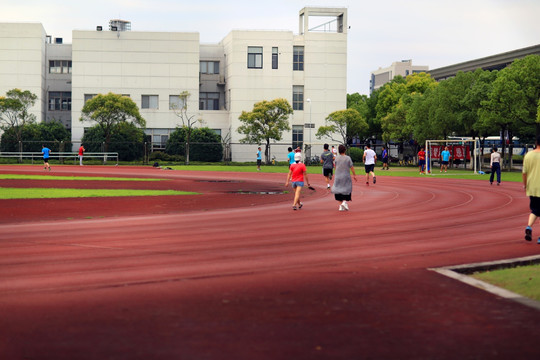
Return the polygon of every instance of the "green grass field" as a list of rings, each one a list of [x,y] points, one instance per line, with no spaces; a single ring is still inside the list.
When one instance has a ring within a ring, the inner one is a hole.
[[[122,189],[74,189],[70,188],[66,189],[58,188],[49,188],[45,189],[41,188],[0,188],[0,199],[34,199],[67,198],[109,197],[155,196],[178,195],[195,195],[198,193],[170,190],[144,190]]]
[[[524,266],[502,269],[477,273],[471,275],[475,278],[516,293],[535,300],[540,301],[540,264]]]

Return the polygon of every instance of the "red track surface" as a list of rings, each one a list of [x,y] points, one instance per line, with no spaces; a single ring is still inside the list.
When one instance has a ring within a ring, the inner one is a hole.
[[[292,194],[278,195],[233,194],[229,191],[282,191],[286,174],[249,174],[166,171],[147,168],[56,166],[50,175],[154,176],[170,179],[162,182],[120,184],[124,186],[199,190],[201,195],[174,197],[0,201],[0,353],[2,359],[504,359],[539,359],[540,312],[434,273],[427,268],[540,254],[540,245],[525,242],[522,235],[528,212],[528,201],[518,183],[504,183],[499,187],[490,187],[486,181],[445,179],[378,177],[378,184],[367,187],[362,180],[354,188],[350,212],[337,212],[338,204],[323,186],[322,176],[311,176],[318,189],[316,193],[306,193],[303,210],[291,211]],[[114,187],[116,182],[51,182],[51,186]],[[43,173],[39,167],[1,167],[0,172]],[[0,181],[0,186],[36,186],[29,183]]]

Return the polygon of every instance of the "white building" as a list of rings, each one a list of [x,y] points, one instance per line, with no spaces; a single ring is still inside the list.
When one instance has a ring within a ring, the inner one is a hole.
[[[370,87],[370,93],[380,88],[385,84],[389,82],[395,77],[399,75],[403,77],[414,74],[415,73],[426,72],[429,70],[429,66],[416,65],[412,65],[412,60],[403,60],[399,62],[393,62],[390,67],[382,68],[371,72]]]
[[[32,110],[40,120],[60,119],[72,132],[72,140],[76,144],[82,139],[84,129],[94,124],[79,122],[84,102],[96,94],[112,92],[129,96],[138,106],[147,123],[146,132],[151,136],[153,149],[163,148],[170,132],[182,123],[170,105],[178,102],[178,94],[189,91],[188,112],[201,120],[201,124],[213,129],[231,141],[233,161],[253,161],[252,147],[237,144],[243,136],[235,131],[241,124],[238,118],[242,111],[251,111],[257,101],[286,98],[295,110],[289,119],[292,130],[286,133],[277,149],[284,154],[287,146],[301,146],[305,143],[321,143],[315,137],[316,128],[324,124],[329,112],[346,109],[347,10],[343,8],[307,7],[299,11],[299,34],[289,31],[231,31],[219,44],[200,44],[198,32],[130,32],[130,23],[117,19],[109,32],[104,30],[73,31],[72,44],[63,44],[59,41],[51,41],[40,24],[0,24],[0,95],[15,87],[34,92],[40,100]],[[122,27],[120,32],[117,23],[127,25]]]

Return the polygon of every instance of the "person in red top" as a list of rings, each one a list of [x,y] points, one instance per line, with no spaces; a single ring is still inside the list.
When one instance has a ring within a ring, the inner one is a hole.
[[[287,187],[290,181],[295,192],[293,206],[292,205],[293,210],[302,209],[303,204],[300,200],[300,196],[302,188],[304,185],[304,180],[309,187],[309,182],[306,170],[306,166],[301,161],[301,153],[295,153],[294,157],[295,163],[290,165],[290,168],[285,185]]]
[[[426,156],[426,154],[423,147],[422,147],[418,153],[418,162],[420,174],[425,174]]]
[[[79,152],[80,166],[83,166],[83,157],[85,149],[81,143],[80,149],[79,147]]]

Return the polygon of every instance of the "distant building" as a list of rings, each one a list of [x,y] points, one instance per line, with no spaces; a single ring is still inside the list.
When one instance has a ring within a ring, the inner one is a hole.
[[[403,60],[399,62],[394,62],[391,66],[384,68],[380,68],[377,70],[371,72],[370,87],[370,93],[380,88],[385,84],[389,82],[395,77],[399,75],[405,77],[414,73],[427,72],[429,68],[428,66],[415,66],[412,64],[412,60]]]
[[[0,96],[12,88],[28,89],[39,97],[31,111],[39,121],[60,120],[72,133],[72,140],[76,147],[87,128],[94,124],[79,121],[84,103],[95,95],[111,92],[128,96],[139,106],[141,114],[145,119],[152,149],[163,149],[170,133],[181,124],[173,109],[179,102],[179,93],[189,91],[188,111],[205,125],[236,144],[244,136],[237,132],[241,111],[251,111],[256,102],[284,97],[293,105],[294,112],[289,119],[292,130],[283,134],[282,146],[300,146],[315,140],[315,129],[323,125],[329,113],[346,108],[347,82],[347,8],[307,7],[299,11],[299,33],[280,31],[232,30],[219,44],[201,44],[198,32],[131,32],[131,23],[124,20],[110,20],[108,32],[98,25],[95,30],[73,30],[72,44],[53,43],[41,24],[17,23],[0,23]],[[253,160],[252,150],[244,146],[238,151],[232,150],[232,161]]]
[[[467,72],[476,70],[480,68],[484,70],[500,70],[511,64],[514,60],[519,59],[531,54],[540,55],[540,44],[511,51],[473,60],[447,66],[428,71],[432,78],[438,81],[444,80],[455,76],[460,71]]]

